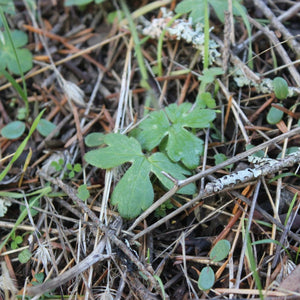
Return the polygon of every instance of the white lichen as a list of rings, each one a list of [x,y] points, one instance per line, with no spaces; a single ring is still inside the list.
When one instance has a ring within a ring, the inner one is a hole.
[[[11,202],[8,200],[4,199],[0,199],[0,217],[2,217],[6,214],[7,210],[7,207],[11,206]]]
[[[187,20],[183,19],[176,19],[170,26],[169,24],[173,16],[172,12],[168,12],[165,8],[162,8],[162,12],[163,14],[162,18],[155,18],[150,22],[146,22],[146,24],[142,31],[143,34],[152,37],[150,38],[158,39],[162,34],[163,30],[166,30],[165,38],[169,40],[182,40],[187,43],[192,44],[192,46],[200,51],[200,55],[204,58],[204,27],[202,23],[198,23],[194,26],[191,19]],[[221,55],[217,49],[219,47],[217,43],[213,40],[209,40],[209,65],[213,64],[216,60]],[[209,29],[212,30],[213,28]]]
[[[262,82],[257,83],[246,77],[242,71],[240,70],[234,70],[234,74],[235,76],[233,78],[236,83],[239,87],[250,86],[255,87],[255,89],[257,93],[266,94],[273,93],[274,91],[273,80],[269,78],[265,78],[260,81]],[[300,92],[299,88],[292,87],[288,87],[288,93],[287,97],[292,97],[296,96],[300,94]]]

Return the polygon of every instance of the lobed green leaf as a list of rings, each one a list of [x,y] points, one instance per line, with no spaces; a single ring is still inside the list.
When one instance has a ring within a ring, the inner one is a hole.
[[[108,147],[92,150],[85,154],[85,160],[90,164],[99,168],[107,169],[115,167],[120,165],[126,162],[132,162],[136,159],[144,156],[141,149],[141,146],[137,140],[118,133],[112,133],[104,136],[104,143],[108,145]]]
[[[167,133],[168,130],[170,126],[170,123],[164,111],[160,110],[155,112],[150,113],[149,117],[140,124],[139,128],[143,130],[141,131],[137,134],[137,138],[138,140],[141,144],[143,149],[150,151],[151,150],[155,147],[159,145],[162,140]]]
[[[130,219],[136,217],[149,207],[153,203],[154,195],[153,188],[149,176],[151,166],[147,159],[143,157],[136,159],[132,165],[127,171],[117,185],[112,194],[111,201],[112,205],[117,205],[120,215],[124,218]]]
[[[170,159],[176,162],[181,161],[187,168],[192,169],[196,168],[199,164],[200,156],[203,152],[203,141],[195,136],[195,135],[186,130],[179,125],[174,125],[169,131],[169,137],[166,148],[168,155]]]
[[[183,127],[194,128],[202,128],[209,127],[211,122],[215,119],[216,113],[212,110],[196,107],[192,110],[192,104],[186,102],[180,105],[172,104],[165,108],[165,112],[162,111],[150,113],[149,118],[142,122],[139,127],[140,131],[135,134],[144,149],[151,150],[160,144],[164,144],[169,158],[175,162],[181,161],[188,168],[192,169],[198,166],[200,158],[199,156],[203,151],[203,141],[187,130]],[[163,138],[167,137],[166,140]]]
[[[190,175],[191,172],[182,167],[178,164],[173,162],[164,154],[160,152],[156,152],[149,157],[148,160],[151,164],[151,170],[156,176],[160,181],[167,189],[171,189],[175,184],[163,174],[162,171],[166,172],[173,177],[179,180],[183,180],[186,178],[185,175]],[[195,184],[190,184],[177,191],[181,194],[186,194],[190,195],[196,193],[196,188]]]

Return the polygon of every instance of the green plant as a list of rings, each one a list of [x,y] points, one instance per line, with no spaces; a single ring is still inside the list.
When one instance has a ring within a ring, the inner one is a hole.
[[[1,70],[7,68],[11,72],[18,75],[31,69],[32,67],[32,54],[27,48],[20,48],[24,46],[28,43],[28,38],[26,33],[20,30],[8,31],[7,30],[2,33],[2,38],[0,44],[0,54],[1,66]],[[18,59],[15,58],[18,57]]]
[[[82,168],[81,164],[77,163],[76,163],[73,167],[71,163],[67,163],[66,166],[66,168],[68,171],[64,173],[64,178],[69,177],[67,178],[72,179],[75,175],[75,173],[81,172]],[[58,173],[64,169],[64,164],[65,164],[63,159],[62,158],[57,161],[53,161],[51,162],[51,166],[53,166]]]
[[[195,23],[199,23],[203,22],[205,13],[205,1],[201,0],[184,0],[177,4],[175,11],[177,13],[189,13],[189,15],[192,19],[194,24]],[[205,0],[207,1],[209,5],[211,5],[220,21],[224,24],[224,11],[229,9],[228,8],[228,4],[227,0]],[[239,1],[235,0],[233,2],[233,6],[234,10],[233,11],[234,15],[240,16],[239,15],[239,13],[236,8],[236,4]]]
[[[53,161],[51,162],[51,166],[54,167],[57,172],[61,171],[62,169],[63,171],[64,161],[61,157],[58,161]]]
[[[8,14],[14,15],[15,13],[15,9],[14,2],[10,0],[1,0],[0,5],[0,6],[3,11],[4,12]],[[0,24],[1,26],[1,22]]]
[[[288,85],[286,81],[286,80],[281,77],[275,77],[272,82],[274,90],[275,95],[278,99],[283,100],[287,98],[288,94]]]
[[[64,3],[65,6],[74,6],[72,5],[81,6],[86,5],[94,1],[95,1],[96,4],[99,4],[104,2],[107,0],[65,0]]]
[[[56,125],[51,122],[47,120],[42,118],[38,124],[37,129],[37,130],[42,136],[46,137],[51,134],[51,133],[56,127]],[[57,131],[56,136],[59,134]]]
[[[141,43],[138,34],[137,29],[132,16],[126,3],[125,0],[120,0],[121,7],[124,14],[128,22],[130,30],[134,44],[135,53],[137,60],[141,76],[141,80],[140,82],[141,86],[145,88],[146,90],[145,105],[144,114],[148,114],[148,106],[149,108],[151,104],[153,108],[158,108],[158,104],[155,97],[153,92],[148,82],[148,74],[146,66],[144,60],[144,56],[141,49]]]
[[[74,177],[75,175],[75,173],[77,173],[81,171],[82,169],[81,164],[77,163],[73,166],[71,165],[73,164],[67,163],[66,166],[67,170],[69,171],[68,176],[70,179]]]
[[[43,283],[45,279],[45,274],[42,272],[38,273],[36,273],[33,277],[33,278],[30,283],[33,285],[31,286],[35,286]],[[52,293],[47,292],[45,293],[38,298],[42,300],[47,299],[57,299],[61,298],[60,296],[56,296]],[[19,298],[22,299],[24,298]]]
[[[196,99],[196,103],[202,108],[208,107],[209,108],[214,108],[216,105],[215,101],[212,97],[210,93],[206,92],[205,92],[208,85],[214,82],[216,78],[216,76],[221,75],[225,72],[220,68],[216,67],[211,67],[213,68],[208,68],[203,71],[203,74],[197,79],[201,82],[199,87],[198,94]]]
[[[221,261],[225,258],[226,258],[230,251],[231,246],[229,241],[227,240],[221,240],[216,243],[216,244],[212,249],[210,253],[210,258],[213,262],[217,262]],[[215,275],[213,269],[209,266],[205,266],[201,271],[198,281],[198,287],[202,290],[206,291],[213,287],[213,286],[215,282]]]
[[[157,217],[161,217],[159,218],[166,216],[168,208],[169,209],[175,208],[173,207],[175,206],[171,203],[170,199],[168,200],[161,205],[160,207],[155,210],[155,216]]]
[[[288,94],[288,85],[286,81],[281,77],[277,77],[273,79],[272,83],[275,95],[279,100],[283,100],[287,98]],[[267,115],[267,122],[272,125],[276,124],[281,121],[282,117],[283,117],[284,113],[283,111],[275,107],[271,107]],[[282,104],[278,104],[276,105],[283,106]]]
[[[24,122],[18,121],[14,121],[5,126],[1,129],[1,135],[6,138],[9,139],[16,139],[23,135],[23,134],[25,131],[26,127]]]
[[[280,122],[281,121],[284,114],[284,112],[275,107],[271,107],[267,115],[267,122],[272,125],[274,125]],[[282,104],[278,104],[279,106],[283,106]]]
[[[27,143],[37,126],[45,110],[43,110],[34,121],[31,127],[27,136],[26,137],[17,149],[11,160],[6,167],[0,174],[0,182],[4,178],[10,169],[12,165],[19,157],[22,153]]]
[[[203,141],[196,136],[196,129],[210,127],[210,123],[215,119],[215,111],[207,109],[202,109],[196,106],[193,111],[191,103],[184,103],[179,106],[172,104],[167,107],[163,110],[151,112],[148,118],[143,121],[130,137],[117,133],[112,133],[104,136],[103,143],[109,146],[89,151],[85,156],[85,160],[90,164],[99,168],[108,169],[116,167],[125,163],[130,162],[131,166],[126,172],[117,185],[114,190],[111,197],[111,203],[118,206],[119,214],[125,218],[133,218],[137,216],[152,204],[154,197],[154,192],[149,175],[153,173],[166,189],[170,189],[174,184],[171,179],[164,175],[162,171],[179,180],[184,179],[186,175],[190,175],[191,171],[188,169],[193,169],[198,166],[203,149]],[[191,195],[196,191],[194,184],[189,184],[178,191],[178,193]],[[151,153],[152,150],[159,145],[160,152]],[[193,128],[194,134],[188,129]]]
[[[11,234],[11,241],[12,239],[11,245],[10,245],[13,250],[17,249],[19,246],[23,241],[23,237],[19,235],[16,235],[16,232],[13,232],[12,236]]]
[[[162,68],[162,55],[163,43],[165,35],[167,31],[167,28],[172,25],[173,22],[181,16],[181,14],[177,14],[166,24],[166,28],[163,30],[159,38],[157,46],[157,72],[158,76],[162,76],[163,75]]]
[[[214,155],[215,163],[215,165],[217,165],[227,160],[228,159],[226,155],[222,153],[217,153],[219,154]],[[231,169],[233,166],[233,164],[229,164],[231,165],[228,165],[224,168],[227,169]]]
[[[88,199],[90,195],[89,190],[88,192],[87,185],[85,184],[81,185],[80,185],[78,189],[78,193],[76,194],[80,199],[84,201]]]
[[[1,0],[0,3],[0,10],[1,8],[3,12],[10,15],[14,15],[16,12],[14,2],[10,0]],[[0,18],[0,26],[4,25],[3,24],[2,22],[2,18]]]
[[[4,14],[2,7],[0,5],[0,18],[4,26],[5,30],[3,34],[1,34],[0,45],[0,57],[2,62],[5,62],[0,66],[0,71],[12,85],[16,90],[25,103],[25,117],[27,118],[29,115],[29,103],[27,97],[27,91],[25,78],[23,73],[32,67],[32,56],[30,52],[26,49],[17,49],[26,44],[27,42],[27,38],[26,34],[20,31],[15,31],[11,32]],[[21,75],[23,86],[23,88],[19,85],[13,77],[5,70],[6,66],[13,72]]]
[[[19,259],[20,263],[24,263],[23,264],[28,262],[30,259],[32,255],[32,253],[28,250],[30,249],[25,249],[21,251],[18,255],[18,261]]]
[[[149,117],[140,124],[135,134],[143,149],[150,151],[159,145],[161,150],[165,151],[170,159],[175,162],[181,162],[189,169],[193,169],[198,166],[200,157],[203,151],[203,141],[194,134],[185,128],[200,129],[210,127],[210,123],[215,119],[215,111],[208,109],[203,109],[197,106],[192,110],[192,105],[189,103],[184,103],[179,106],[172,104],[162,110],[150,113]]]
[[[249,231],[247,229],[245,233],[246,245],[246,255],[250,264],[250,270],[252,271],[254,280],[259,292],[260,299],[264,299],[264,297],[262,291],[262,286],[258,272],[256,263],[256,259],[255,259],[252,247]]]

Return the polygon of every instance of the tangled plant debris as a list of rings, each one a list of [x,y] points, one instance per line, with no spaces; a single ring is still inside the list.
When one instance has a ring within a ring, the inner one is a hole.
[[[299,141],[300,131],[299,85],[299,4],[295,1],[186,0],[132,1],[128,0],[10,1],[0,2],[0,57],[4,58],[0,72],[0,227],[0,254],[5,262],[0,265],[0,298],[11,299],[25,298],[128,299],[196,299],[269,297],[273,299],[297,295],[299,254]]]

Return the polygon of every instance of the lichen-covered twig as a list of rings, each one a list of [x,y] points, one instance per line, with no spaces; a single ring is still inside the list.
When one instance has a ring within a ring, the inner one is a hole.
[[[290,154],[283,159],[275,160],[277,159],[264,158],[260,158],[252,156],[249,156],[248,160],[256,165],[254,168],[250,168],[229,174],[224,176],[209,183],[205,187],[205,192],[210,193],[218,192],[228,187],[233,187],[238,184],[250,181],[261,176],[265,176],[274,174],[283,169],[289,167],[293,166],[295,164],[300,163],[300,149],[295,152]]]
[[[176,192],[180,188],[190,183],[212,174],[225,167],[230,164],[235,163],[251,155],[260,150],[270,146],[270,145],[300,133],[300,127],[296,127],[288,132],[280,135],[257,146],[244,152],[237,155],[223,162],[218,165],[211,168],[203,171],[184,180],[176,182],[178,183],[157,201],[146,211],[139,217],[136,220],[133,224],[129,229],[129,231],[133,230],[136,226],[152,212],[154,207],[156,208],[172,197]],[[174,211],[150,226],[138,233],[132,238],[135,240],[147,233],[158,227],[164,223],[168,220],[174,217],[202,199],[207,197],[213,193],[208,193],[204,191],[200,191],[199,195],[194,198]],[[294,160],[293,164],[297,163]],[[284,166],[288,168],[288,165]],[[263,176],[266,174],[262,174]]]

